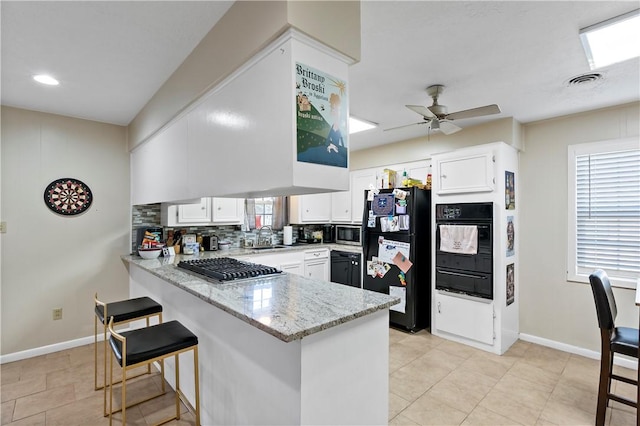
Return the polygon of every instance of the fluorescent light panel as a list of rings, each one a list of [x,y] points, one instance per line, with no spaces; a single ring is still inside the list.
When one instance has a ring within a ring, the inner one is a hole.
[[[640,8],[633,11],[585,28],[580,30],[580,37],[591,69],[593,70],[640,56],[640,15]]]
[[[42,84],[49,85],[58,85],[59,81],[48,75],[42,74],[40,75],[34,75],[33,78],[36,81]]]
[[[350,115],[349,120],[349,134],[353,134],[359,132],[369,130],[377,127],[378,124],[358,119]]]

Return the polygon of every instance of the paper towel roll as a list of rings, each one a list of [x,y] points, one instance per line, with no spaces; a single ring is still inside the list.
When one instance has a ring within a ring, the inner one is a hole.
[[[286,245],[291,245],[292,243],[292,226],[284,226],[283,231],[283,244]]]

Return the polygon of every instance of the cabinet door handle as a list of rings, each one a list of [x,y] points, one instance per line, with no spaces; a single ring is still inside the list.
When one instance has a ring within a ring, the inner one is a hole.
[[[438,301],[437,306],[438,313],[441,313],[441,303],[439,302]]]

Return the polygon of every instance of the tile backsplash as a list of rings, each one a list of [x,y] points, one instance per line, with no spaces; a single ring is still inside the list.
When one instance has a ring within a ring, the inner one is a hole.
[[[219,241],[230,241],[232,247],[239,247],[241,238],[252,234],[257,237],[258,231],[242,231],[240,225],[214,226],[196,226],[164,227],[161,224],[161,203],[156,204],[140,205],[133,206],[132,211],[132,234],[131,249],[134,254],[137,250],[137,228],[159,227],[163,228],[163,235],[166,239],[167,231],[172,230],[181,230],[183,234],[185,233],[205,235],[214,235],[218,236]],[[274,230],[273,235],[274,244],[281,244],[283,240],[282,230],[278,231]]]

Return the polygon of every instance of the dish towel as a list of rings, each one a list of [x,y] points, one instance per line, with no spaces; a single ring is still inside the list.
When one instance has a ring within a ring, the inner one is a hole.
[[[439,225],[441,238],[440,245],[440,251],[461,254],[469,254],[473,255],[477,254],[477,249],[478,233],[477,226],[451,225]]]

